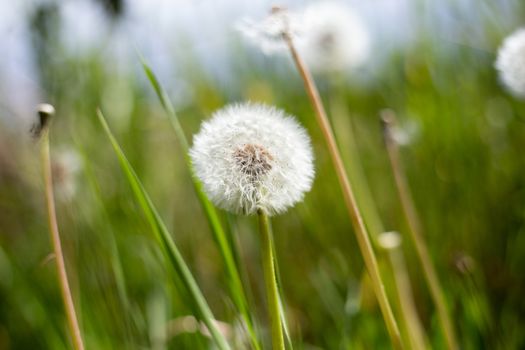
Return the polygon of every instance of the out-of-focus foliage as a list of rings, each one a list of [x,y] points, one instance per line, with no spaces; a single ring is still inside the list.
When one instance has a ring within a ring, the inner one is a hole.
[[[525,347],[525,156],[525,103],[510,96],[500,85],[493,65],[498,45],[512,29],[502,25],[504,12],[523,13],[525,6],[513,1],[481,2],[475,13],[491,14],[475,20],[455,2],[443,2],[442,9],[460,24],[452,38],[448,29],[436,25],[427,8],[429,1],[412,1],[413,10],[422,15],[414,28],[413,40],[370,69],[366,68],[337,85],[322,77],[316,77],[327,106],[336,97],[343,102],[350,113],[338,122],[353,128],[368,182],[387,230],[407,231],[382,142],[378,112],[386,107],[394,110],[410,135],[401,152],[435,266],[442,282],[462,349],[516,349]],[[57,40],[60,28],[53,2],[37,6],[28,20],[42,98],[56,106],[57,114],[51,129],[52,155],[62,149],[77,151],[81,168],[70,177],[57,175],[57,181],[74,181],[74,196],[60,199],[57,208],[68,272],[86,345],[90,349],[191,349],[212,347],[209,337],[197,331],[188,316],[192,312],[185,292],[175,287],[169,267],[128,187],[112,149],[96,118],[96,107],[102,107],[121,145],[167,225],[216,317],[240,339],[244,334],[228,291],[224,265],[192,186],[185,162],[169,122],[141,71],[139,58],[131,56],[131,69],[114,69],[108,52],[111,48],[104,44],[79,56],[66,51]],[[166,60],[181,73],[180,87],[170,74],[158,76],[173,96],[180,121],[189,140],[209,113],[227,103],[248,99],[276,105],[297,116],[313,138],[317,173],[313,188],[301,204],[273,220],[280,275],[292,338],[298,349],[385,348],[390,343],[372,291],[363,278],[363,264],[323,140],[297,73],[287,59],[257,56],[241,44],[228,46],[233,53],[227,69],[232,75],[221,81],[195,59],[193,48],[207,43],[204,37],[187,44],[187,50],[174,50]],[[66,349],[70,347],[51,253],[35,140],[8,126],[11,112],[2,108],[0,132],[0,349]],[[265,333],[266,316],[255,218],[220,214],[231,235],[256,323]],[[417,309],[433,348],[443,348],[443,339],[412,245],[403,245]],[[102,1],[111,12],[112,21],[117,21],[127,2]],[[475,45],[481,36],[486,46]],[[339,133],[341,145],[346,134]]]

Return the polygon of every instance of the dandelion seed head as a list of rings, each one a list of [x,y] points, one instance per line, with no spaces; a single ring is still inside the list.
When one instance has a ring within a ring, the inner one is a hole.
[[[415,120],[411,119],[402,124],[392,126],[391,135],[392,139],[400,146],[406,146],[412,143],[417,140],[421,133],[421,127],[419,123]]]
[[[402,241],[401,236],[398,232],[394,231],[389,231],[391,232],[385,232],[381,233],[378,237],[378,242],[381,247],[386,250],[390,250],[398,248],[401,245]]]
[[[81,160],[79,154],[75,151],[71,149],[61,149],[56,152],[52,160],[51,166],[52,166],[53,183],[57,197],[57,199],[63,202],[69,202],[75,197],[77,190],[77,177],[82,168]]]
[[[45,103],[42,103],[38,105],[37,108],[38,113],[42,113],[46,114],[51,115],[55,114],[55,109],[53,105]]]
[[[301,33],[302,41],[297,46],[311,69],[316,72],[324,73],[354,68],[364,63],[369,57],[370,38],[366,26],[358,15],[349,7],[340,2],[332,1],[323,1],[313,3],[306,7],[301,17]]]
[[[209,120],[204,122],[199,133],[195,135],[190,153],[195,174],[202,183],[206,193],[214,204],[221,208],[235,213],[252,214],[261,209],[270,215],[281,213],[302,199],[305,193],[310,190],[314,176],[313,157],[309,138],[306,132],[295,119],[281,110],[261,104],[243,103],[228,106],[215,112]]]
[[[235,29],[239,32],[252,44],[259,47],[263,53],[269,55],[282,52],[287,50],[287,46],[283,39],[283,34],[287,33],[293,40],[299,40],[300,36],[301,24],[300,25],[301,18],[298,14],[290,12],[284,8],[274,7],[268,16],[259,21],[254,20],[250,18],[243,18],[236,24]]]
[[[525,28],[521,28],[516,31],[505,39],[499,50],[495,66],[499,73],[500,80],[514,96],[525,98]]]

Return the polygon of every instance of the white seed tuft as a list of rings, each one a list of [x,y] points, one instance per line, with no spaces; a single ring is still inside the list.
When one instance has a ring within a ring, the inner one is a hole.
[[[301,27],[300,23],[301,17],[294,13],[291,13],[285,9],[278,8],[274,8],[269,15],[259,21],[254,20],[250,18],[242,18],[236,23],[235,28],[238,31],[252,44],[259,47],[263,53],[269,55],[282,52],[287,50],[287,46],[283,39],[283,34],[288,33],[294,41],[298,39]]]
[[[368,59],[370,42],[369,34],[365,25],[358,14],[353,11],[350,7],[338,1],[322,1],[313,3],[305,8],[302,18],[302,41],[298,47],[310,68],[316,72],[324,73],[336,71],[342,71],[360,66]]]
[[[397,248],[401,246],[402,240],[401,236],[398,232],[394,231],[389,231],[391,232],[385,232],[381,233],[378,237],[378,240],[379,246],[386,250],[392,250]]]
[[[221,208],[235,213],[252,214],[261,209],[270,215],[281,213],[302,199],[305,193],[310,190],[314,176],[313,157],[309,136],[294,118],[275,108],[260,104],[243,103],[228,106],[215,112],[209,121],[204,122],[199,133],[195,135],[190,153],[195,174],[202,183],[206,193],[214,204]]]
[[[525,28],[521,28],[516,31],[505,39],[499,50],[495,66],[499,73],[500,79],[510,92],[519,97],[525,97]]]
[[[260,21],[245,18],[236,24],[236,28],[244,37],[257,46],[266,54],[279,53],[288,50],[283,37],[284,32],[288,34],[313,71],[324,73],[354,68],[362,64],[368,59],[370,42],[367,29],[360,17],[348,6],[338,1],[322,1],[313,3],[301,10],[295,11],[289,11],[285,9],[273,9],[269,16]]]
[[[78,184],[78,176],[82,168],[81,156],[75,151],[71,149],[61,149],[55,153],[51,163],[53,178],[53,182],[58,201],[59,200],[63,202],[70,202],[76,195]]]

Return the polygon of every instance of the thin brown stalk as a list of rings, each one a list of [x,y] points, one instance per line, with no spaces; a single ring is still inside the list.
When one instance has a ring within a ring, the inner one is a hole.
[[[327,144],[343,194],[346,206],[354,228],[359,246],[363,256],[366,268],[371,278],[375,294],[378,301],[394,348],[399,349],[403,348],[397,322],[393,314],[391,306],[386,294],[380,273],[376,257],[370,241],[368,233],[356,202],[354,193],[345,170],[341,156],[336,144],[333,132],[330,125],[316,86],[310,73],[297,51],[289,34],[285,32],[283,37],[288,46],[295,64],[304,82],[305,87],[310,100],[314,108],[317,121]]]
[[[402,208],[409,227],[409,236],[415,247],[417,256],[423,269],[424,275],[430,291],[431,296],[436,306],[439,322],[445,337],[448,350],[456,350],[458,347],[452,321],[448,312],[443,291],[433,265],[425,242],[423,237],[421,225],[412,197],[410,189],[400,160],[398,146],[392,136],[392,127],[395,123],[395,114],[389,110],[381,112],[381,117],[384,127],[384,133],[385,143]]]
[[[346,168],[351,183],[356,192],[357,203],[362,209],[364,222],[369,229],[370,236],[373,246],[382,246],[380,238],[391,234],[385,232],[384,226],[371,193],[369,184],[365,176],[361,158],[359,154],[350,114],[344,103],[340,92],[342,87],[338,78],[334,77],[337,89],[330,98],[330,106],[336,139],[339,143],[343,158],[348,163]],[[426,348],[425,341],[425,333],[416,309],[413,299],[412,287],[408,277],[408,273],[402,250],[398,246],[396,249],[390,248],[386,249],[386,259],[389,269],[382,271],[388,271],[393,277],[392,295],[396,296],[402,339],[405,339],[405,347],[417,350]],[[381,256],[379,256],[380,268],[381,266]]]
[[[53,109],[48,109],[49,105],[45,105],[46,108],[39,111],[40,115],[40,126],[38,132],[41,138],[41,158],[45,187],[45,191],[48,214],[48,220],[51,239],[56,260],[57,272],[68,323],[75,350],[83,350],[84,346],[75,310],[70,288],[67,277],[66,268],[63,255],[56,215],[53,190],[52,171],[50,157],[48,126],[49,122],[48,120],[52,113]]]
[[[388,253],[388,261],[393,272],[392,276],[396,285],[397,299],[401,313],[401,321],[403,325],[402,333],[407,340],[405,344],[408,348],[416,350],[424,349],[428,348],[425,333],[419,318],[414,301],[412,290],[405,261],[401,247],[402,242],[400,234],[396,232],[383,232],[378,237],[378,244]]]

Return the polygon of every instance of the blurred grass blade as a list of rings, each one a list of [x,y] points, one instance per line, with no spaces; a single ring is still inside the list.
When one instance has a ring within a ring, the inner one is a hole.
[[[184,154],[185,161],[190,172],[197,196],[202,206],[210,226],[216,242],[217,243],[229,277],[229,286],[235,304],[242,316],[248,331],[252,345],[256,349],[261,349],[255,333],[253,323],[250,315],[246,296],[232,250],[232,246],[221,223],[217,212],[212,204],[207,197],[203,190],[202,185],[193,175],[191,159],[189,157],[189,145],[174,109],[167,95],[150,67],[139,54],[143,69],[156,93],[163,107],[167,114]]]
[[[108,137],[109,138],[123,170],[137,200],[162,247],[165,251],[169,259],[192,298],[199,314],[217,345],[220,350],[230,349],[229,345],[221,332],[217,329],[214,317],[204,297],[183,258],[171,237],[171,236],[132,167],[112,133],[100,109],[97,113],[100,121]]]
[[[171,124],[176,134],[178,142],[179,142],[184,152],[186,158],[189,162],[188,155],[189,145],[186,138],[182,128],[176,115],[175,110],[165,91],[161,86],[153,71],[141,56],[140,57],[142,66],[145,73],[147,77],[155,91],[159,99],[162,106],[167,113]]]

